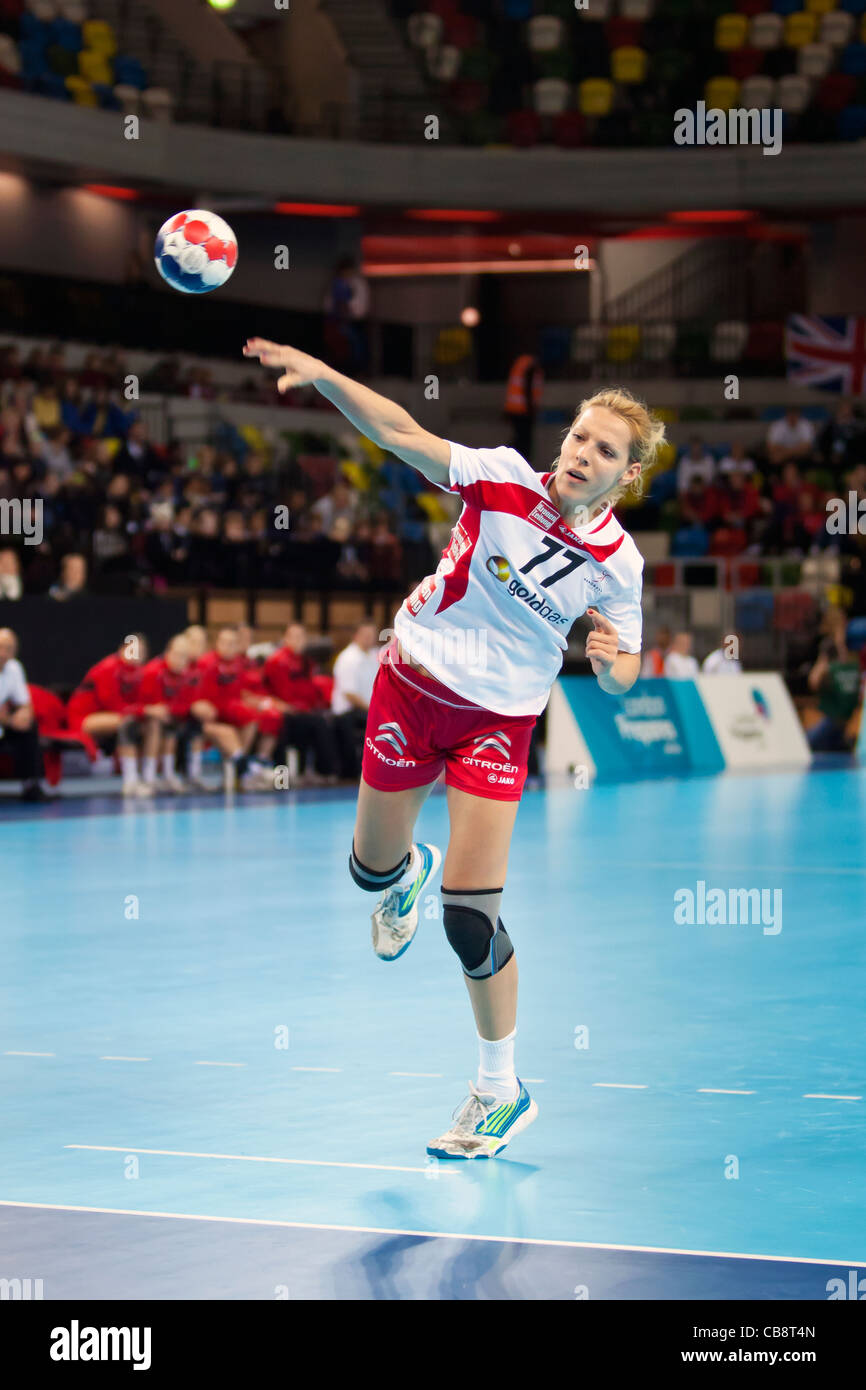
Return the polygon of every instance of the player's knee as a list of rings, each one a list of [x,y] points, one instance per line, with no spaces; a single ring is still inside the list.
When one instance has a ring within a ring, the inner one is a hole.
[[[460,960],[465,974],[470,978],[483,979],[498,973],[514,954],[514,947],[498,915],[502,894],[501,889],[460,892],[443,888],[443,921],[447,939]]]
[[[142,721],[133,717],[123,719],[118,727],[117,734],[117,740],[119,744],[127,744],[136,745],[141,742],[143,732]]]
[[[410,855],[406,854],[401,862],[393,868],[384,872],[371,869],[365,865],[357,858],[353,842],[352,850],[349,859],[349,870],[353,879],[358,886],[366,891],[379,893],[398,881],[406,870]]]

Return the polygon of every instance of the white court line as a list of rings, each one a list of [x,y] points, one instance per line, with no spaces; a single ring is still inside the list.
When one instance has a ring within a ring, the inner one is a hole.
[[[752,1095],[756,1093],[751,1090],[737,1090],[717,1088],[698,1088],[698,1093],[720,1094],[741,1095]]]
[[[835,1095],[820,1093],[805,1093],[803,1098],[810,1098],[829,1099],[851,1101],[858,1101],[864,1098],[859,1095]]]
[[[438,1078],[443,1076],[443,1074],[435,1073],[415,1073],[399,1071],[393,1071],[388,1074],[392,1076],[426,1078]]]
[[[230,1062],[208,1061],[196,1061],[193,1065],[204,1066],[238,1068],[242,1068],[246,1066],[246,1064]]]
[[[430,1170],[429,1166],[421,1167],[413,1167],[394,1165],[385,1165],[275,1157],[189,1151],[178,1151],[151,1149],[147,1148],[77,1144],[68,1144],[63,1147],[67,1149],[197,1158],[217,1160],[243,1161],[303,1166],[324,1166],[346,1168],[369,1169],[379,1171],[397,1171],[427,1174]]]
[[[833,1259],[677,1248],[531,1238],[517,1236],[491,1235],[359,1226],[253,1218],[128,1209],[119,1209],[61,1204],[39,1203],[0,1199],[0,1206],[36,1210],[72,1211],[85,1213],[139,1216],[299,1229],[342,1231],[362,1234],[407,1236],[523,1244],[529,1245],[642,1253],[658,1253],[715,1258],[866,1268],[865,1260]]]
[[[777,866],[757,865],[735,866],[727,864],[714,865],[703,862],[664,862],[660,861],[640,862],[630,860],[630,867],[648,869],[659,869],[696,870],[709,872],[758,873],[793,873],[843,876],[850,875],[861,876],[866,874],[866,868],[830,866],[826,867],[794,865],[788,866]]]
[[[341,1072],[343,1068],[325,1067],[293,1066],[291,1069],[295,1071],[310,1072],[321,1072],[334,1073]]]
[[[4,1055],[19,1056],[48,1057],[53,1057],[57,1055],[52,1052],[42,1052],[20,1051],[11,1050],[4,1052]]]
[[[98,1060],[110,1060],[134,1062],[150,1062],[152,1059],[148,1057],[124,1056],[114,1056],[108,1055],[106,1056],[101,1056]]]
[[[601,1083],[597,1082],[591,1084],[595,1087],[625,1089],[648,1089],[648,1086],[643,1084],[621,1083]]]

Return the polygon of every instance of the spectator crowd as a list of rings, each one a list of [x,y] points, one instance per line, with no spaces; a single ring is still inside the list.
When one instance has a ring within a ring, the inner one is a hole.
[[[377,468],[354,468],[368,485],[349,487],[332,458],[333,486],[322,496],[316,477],[297,460],[328,449],[329,441],[315,437],[301,442],[307,451],[276,463],[267,448],[251,448],[245,436],[227,427],[222,445],[154,444],[144,420],[121,396],[126,367],[117,352],[91,353],[79,371],[66,370],[63,346],[34,349],[24,361],[14,344],[0,355],[0,501],[41,502],[43,539],[39,545],[0,541],[0,596],[14,599],[25,593],[65,598],[87,591],[106,594],[159,593],[171,587],[405,589],[436,565],[428,537],[429,515],[417,501],[427,486],[384,458]],[[170,376],[157,368],[141,389],[174,390]]]
[[[828,500],[853,493],[866,502],[866,423],[849,402],[841,402],[833,416],[818,427],[794,407],[770,424],[765,437],[747,449],[741,442],[713,452],[697,434],[682,451],[675,468],[652,479],[639,519],[633,512],[628,520],[637,529],[661,527],[670,532],[671,555],[687,558],[741,556],[803,556],[831,549],[839,553],[860,554],[857,535],[838,535],[828,525]]]

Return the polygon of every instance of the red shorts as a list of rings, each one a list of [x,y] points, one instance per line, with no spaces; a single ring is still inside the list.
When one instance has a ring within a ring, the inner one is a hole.
[[[235,727],[244,727],[255,722],[263,735],[278,735],[283,725],[283,714],[275,709],[256,708],[240,699],[229,699],[218,707],[217,722],[223,722]]]
[[[97,707],[91,693],[71,694],[67,707],[66,715],[67,727],[73,731],[79,730],[85,718],[92,713],[96,712]]]
[[[363,780],[376,789],[390,791],[418,787],[434,782],[444,767],[446,784],[486,799],[519,801],[526,777],[529,746],[537,715],[513,716],[492,713],[404,663],[391,664],[391,647],[382,660],[375,681],[367,719],[362,769]]]

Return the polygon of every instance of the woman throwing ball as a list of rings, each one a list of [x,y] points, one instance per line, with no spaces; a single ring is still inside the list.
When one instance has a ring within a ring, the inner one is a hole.
[[[610,508],[653,462],[665,427],[625,389],[600,390],[582,403],[551,472],[539,474],[512,447],[474,449],[442,439],[420,427],[404,409],[302,352],[253,337],[243,352],[281,370],[280,391],[312,383],[364,435],[415,469],[439,488],[460,494],[464,506],[437,569],[407,597],[394,620],[395,637],[382,655],[368,715],[350,872],[357,886],[379,897],[372,916],[374,952],[384,961],[394,961],[408,949],[418,925],[418,898],[441,865],[437,847],[414,842],[414,825],[425,799],[444,767],[450,828],[441,887],[445,936],[461,963],[473,1009],[480,1049],[479,1073],[448,1129],[426,1148],[439,1159],[495,1158],[536,1117],[538,1107],[514,1071],[514,1049],[518,975],[514,948],[500,915],[511,837],[525,779],[531,731],[560,669],[570,627],[585,612],[593,622],[585,650],[601,689],[614,695],[630,690],[640,670],[642,558]]]

